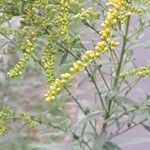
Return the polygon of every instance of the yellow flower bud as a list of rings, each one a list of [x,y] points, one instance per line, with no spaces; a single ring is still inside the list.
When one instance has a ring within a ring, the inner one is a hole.
[[[95,50],[96,52],[100,52],[101,51],[101,47],[97,46],[96,45]]]
[[[101,48],[104,48],[106,46],[106,42],[104,41],[102,41],[98,43],[97,46]]]
[[[88,62],[89,60],[89,59],[86,54],[84,55],[83,55],[81,59],[83,60],[81,61]]]
[[[76,71],[72,66],[70,69],[70,72],[74,74]]]
[[[80,69],[79,65],[77,63],[73,63],[73,68],[77,71],[81,70]]]
[[[50,101],[55,99],[55,97],[53,96],[49,96],[45,98],[45,101]]]
[[[62,84],[66,83],[67,80],[63,79],[61,81]]]
[[[98,52],[97,51],[95,55],[96,59],[98,57],[100,57],[100,53]]]
[[[119,45],[119,42],[111,41],[110,44],[112,47]]]
[[[115,19],[113,19],[112,22],[113,25],[116,25],[117,24],[117,20]]]
[[[95,57],[95,53],[91,50],[87,50],[89,51],[86,51],[86,54],[88,58],[93,59]]]
[[[63,74],[61,74],[61,78],[63,79],[67,79],[66,80],[70,78],[71,78],[71,74],[67,73]]]
[[[85,64],[80,60],[79,59],[76,63],[80,66],[85,67],[87,65]]]
[[[104,23],[103,23],[100,25],[104,28],[105,28],[109,27]]]

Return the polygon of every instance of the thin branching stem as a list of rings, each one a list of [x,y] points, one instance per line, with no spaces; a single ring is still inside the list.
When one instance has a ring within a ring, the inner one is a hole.
[[[84,109],[79,102],[72,94],[65,86],[65,89],[68,93],[73,99],[77,104],[80,109],[84,114],[85,115],[87,115],[86,111]],[[95,133],[96,135],[97,133],[97,132],[92,122],[90,120],[90,124],[93,129]]]

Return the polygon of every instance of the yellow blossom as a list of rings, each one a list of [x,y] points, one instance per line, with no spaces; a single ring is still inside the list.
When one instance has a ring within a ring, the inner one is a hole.
[[[120,76],[123,78],[125,78],[136,75],[136,76],[141,77],[150,76],[150,65],[146,66],[144,66],[137,69],[130,69],[129,71],[120,73]]]

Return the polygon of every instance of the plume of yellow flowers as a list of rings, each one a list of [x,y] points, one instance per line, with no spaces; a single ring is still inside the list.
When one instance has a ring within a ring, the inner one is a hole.
[[[26,38],[20,47],[20,49],[24,52],[23,56],[15,66],[14,68],[10,70],[7,74],[7,78],[8,76],[9,78],[17,76],[22,74],[22,72],[25,66],[28,62],[31,56],[35,50],[36,49],[32,46],[34,45],[33,43],[35,42],[35,38],[31,39],[33,40],[27,39]]]
[[[23,120],[28,126],[28,127],[32,128],[36,126],[37,124],[37,122],[33,120],[33,119],[28,113],[24,112],[23,112],[19,114],[19,118]]]
[[[60,34],[61,34],[67,42],[68,38],[68,31],[69,17],[67,5],[69,3],[65,3],[65,1],[63,0],[61,0],[61,11],[59,17],[58,15],[58,19],[59,19],[61,23],[61,27],[59,28],[61,29]]]
[[[144,66],[137,69],[130,69],[129,71],[120,73],[120,76],[123,78],[125,78],[135,75],[141,78],[148,76],[150,76],[150,63],[148,66]]]
[[[112,40],[112,27],[114,27],[117,25],[118,21],[120,21],[123,19],[120,17],[124,16],[124,21],[130,14],[131,16],[131,12],[137,12],[135,8],[130,7],[130,4],[127,3],[126,0],[108,0],[110,1],[106,4],[111,8],[108,11],[106,18],[102,24],[101,23],[102,30],[100,33],[101,38],[102,40],[96,44],[94,51],[90,50],[86,51],[85,54],[82,55],[81,59],[73,63],[68,72],[60,75],[60,78],[56,79],[51,85],[50,88],[45,95],[45,99],[46,101],[50,101],[55,99],[56,95],[66,83],[72,79],[76,74],[82,70],[91,62],[96,59],[100,57],[101,54],[107,52],[109,49],[110,48],[112,49],[120,43],[117,42]],[[60,1],[63,2],[65,1]]]
[[[87,9],[82,9],[82,12],[75,15],[71,17],[71,20],[78,19],[78,18],[82,20],[89,19],[94,19],[92,18],[97,19],[101,16],[98,14],[97,14],[93,8],[89,8]]]
[[[6,123],[8,119],[10,119],[12,117],[13,113],[9,107],[5,106],[1,107],[0,108],[0,135],[4,133],[6,131],[7,127]]]
[[[55,56],[56,50],[54,45],[53,38],[53,37],[55,37],[50,35],[48,39],[48,43],[43,47],[44,52],[43,54],[42,61],[41,61],[44,67],[46,74],[47,78],[47,82],[50,83],[53,81],[54,81],[55,77],[54,72],[54,66]]]

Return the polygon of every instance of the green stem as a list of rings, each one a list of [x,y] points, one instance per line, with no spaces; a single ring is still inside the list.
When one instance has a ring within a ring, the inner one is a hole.
[[[125,28],[125,33],[123,37],[123,44],[122,45],[120,57],[116,73],[116,77],[114,81],[113,88],[114,89],[118,91],[119,89],[118,85],[119,77],[119,76],[123,62],[124,55],[126,51],[126,48],[128,36],[129,29],[130,17],[128,17],[127,20]],[[108,105],[108,113],[110,113],[113,102],[112,103],[111,99]]]
[[[118,133],[116,133],[109,137],[109,139],[111,139],[122,134],[135,127],[140,124],[145,123],[143,122],[147,121],[147,119],[145,119],[141,121],[136,123],[130,127]]]
[[[87,114],[86,112],[78,101],[66,87],[65,88],[65,89],[68,93],[74,100],[76,102],[80,109],[84,114],[84,115],[88,115]],[[90,120],[90,124],[96,135],[97,135],[97,132],[94,126]]]
[[[129,28],[130,18],[129,16],[127,19],[127,21],[125,29],[125,33],[123,37],[123,43],[122,45],[120,57],[118,65],[116,72],[116,77],[113,84],[113,89],[117,90],[115,89],[119,90],[118,87],[119,76],[123,62],[123,60],[126,48],[127,41]],[[113,101],[110,99],[108,104],[107,113],[105,117],[105,121],[108,117],[109,119],[109,117],[111,113],[111,109],[113,106]],[[102,129],[105,130],[106,126],[107,128],[107,123],[106,121],[103,125]]]
[[[100,101],[101,101],[101,104],[104,111],[106,114],[107,108],[106,110],[105,104],[102,97],[101,92],[100,92],[96,82],[94,78],[91,74],[87,68],[85,69],[88,74],[88,75],[91,79],[98,93]]]
[[[125,30],[125,34],[123,38],[122,50],[121,51],[119,62],[118,67],[116,73],[116,77],[114,83],[114,87],[117,87],[118,82],[119,78],[118,76],[119,76],[121,69],[123,61],[123,59],[125,52],[126,49],[124,48],[126,48],[127,40],[128,33],[129,29],[130,17],[128,17]]]

